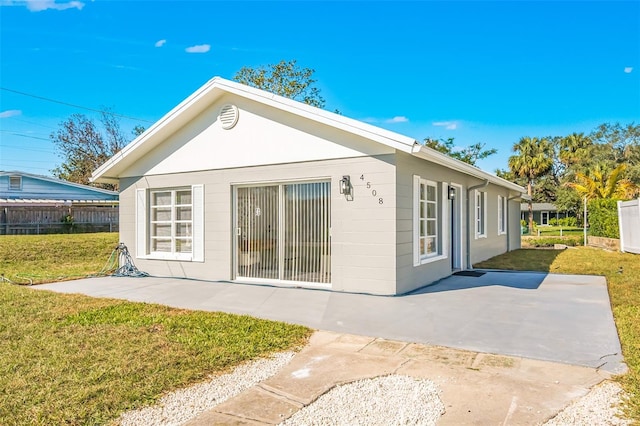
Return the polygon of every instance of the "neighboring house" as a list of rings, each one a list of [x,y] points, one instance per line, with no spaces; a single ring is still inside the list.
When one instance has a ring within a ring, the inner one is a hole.
[[[101,231],[117,230],[119,217],[118,211],[119,193],[43,176],[16,171],[0,171],[0,234],[26,234],[68,231],[71,226],[87,231]]]
[[[569,216],[567,212],[559,212],[555,205],[550,203],[532,203],[533,217],[533,221],[540,226],[548,226],[551,219],[558,219],[565,218]],[[528,203],[522,203],[520,207],[521,213],[521,220],[529,221],[529,210]]]
[[[482,260],[520,247],[519,207],[524,188],[425,147],[414,139],[257,89],[216,77],[204,85],[93,173],[92,181],[120,183],[120,232],[122,240],[135,255],[137,267],[154,275],[302,286],[342,291],[392,295],[409,292]]]

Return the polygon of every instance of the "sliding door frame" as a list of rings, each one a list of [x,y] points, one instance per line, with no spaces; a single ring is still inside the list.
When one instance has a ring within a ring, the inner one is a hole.
[[[286,213],[286,198],[285,189],[287,185],[322,183],[328,184],[326,199],[328,206],[328,217],[326,217],[328,252],[332,254],[331,243],[331,220],[332,212],[331,205],[332,185],[330,177],[321,177],[308,179],[290,180],[247,182],[232,184],[231,247],[232,258],[231,264],[232,280],[247,282],[275,283],[289,285],[301,285],[309,287],[331,288],[331,259],[329,263],[328,274],[329,278],[327,282],[301,281],[284,279],[286,272],[286,235],[287,218]],[[239,228],[238,205],[239,201],[238,190],[242,188],[270,187],[268,186],[278,186],[278,192],[277,245],[278,279],[268,278],[246,277],[240,273],[238,236],[237,232]],[[320,254],[320,264],[324,260]]]

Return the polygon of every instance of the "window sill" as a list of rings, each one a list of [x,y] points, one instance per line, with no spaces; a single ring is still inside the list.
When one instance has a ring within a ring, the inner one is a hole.
[[[147,260],[160,260],[181,261],[189,261],[189,262],[193,261],[193,257],[191,253],[186,254],[164,253],[154,253],[142,256],[138,256],[137,258]]]
[[[502,232],[498,232],[498,234],[499,236],[504,235],[508,234],[507,233],[506,231],[500,231]]]
[[[434,256],[421,259],[419,265],[415,265],[418,266],[443,260],[448,258],[448,256],[446,255],[436,255],[438,256]]]
[[[486,233],[481,235],[477,234],[475,236],[476,241],[478,239],[486,239],[487,237]]]

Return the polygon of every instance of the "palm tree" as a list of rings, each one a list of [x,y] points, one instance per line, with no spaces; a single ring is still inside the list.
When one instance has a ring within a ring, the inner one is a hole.
[[[532,187],[536,178],[548,172],[553,165],[553,146],[549,140],[545,138],[537,138],[523,137],[513,146],[513,150],[516,154],[508,158],[508,164],[511,172],[516,176],[527,180],[527,192],[529,196],[529,229],[533,230]]]
[[[570,187],[577,191],[582,197],[586,197],[588,200],[602,198],[608,198],[629,199],[634,197],[640,193],[640,188],[628,179],[622,179],[623,173],[627,165],[623,163],[619,165],[609,173],[605,166],[598,164],[589,174],[576,173],[575,180],[578,182],[567,182],[566,186]]]
[[[559,148],[558,157],[565,168],[568,168],[584,159],[587,156],[590,149],[593,145],[593,141],[582,133],[573,133],[559,140]]]

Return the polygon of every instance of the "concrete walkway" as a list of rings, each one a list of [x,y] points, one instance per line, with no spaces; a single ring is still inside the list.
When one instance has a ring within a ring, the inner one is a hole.
[[[282,370],[275,376],[222,403],[187,423],[188,426],[278,424],[315,400],[336,385],[383,375],[396,374],[433,380],[442,392],[440,396],[447,412],[439,419],[438,425],[529,425],[540,424],[551,418],[572,401],[586,394],[592,386],[607,378],[609,373],[589,368],[520,358],[503,356],[328,332],[317,332],[306,347]]]
[[[610,306],[605,279],[601,277],[509,272],[490,272],[479,277],[453,276],[406,296],[390,297],[220,282],[212,282],[163,278],[95,278],[41,285],[33,288],[161,304],[189,309],[235,313],[305,325],[317,329],[401,341],[443,346],[476,352],[497,354],[597,368],[616,373],[626,371]]]

